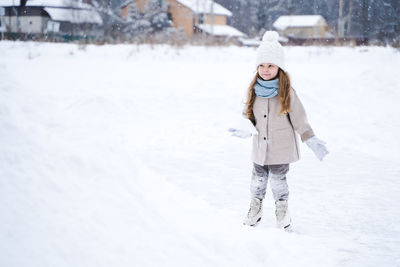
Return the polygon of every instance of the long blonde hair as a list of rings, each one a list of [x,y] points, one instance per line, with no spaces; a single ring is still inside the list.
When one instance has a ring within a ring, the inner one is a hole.
[[[278,72],[279,84],[279,93],[278,93],[281,105],[281,109],[278,115],[283,114],[281,113],[287,114],[291,111],[290,108],[290,93],[291,85],[290,78],[288,73],[279,68]],[[260,78],[257,71],[248,88],[247,95],[247,99],[245,103],[246,106],[245,111],[247,118],[251,120],[255,124],[255,119],[253,111],[253,105],[256,98],[256,95],[253,88],[257,81],[257,78]]]

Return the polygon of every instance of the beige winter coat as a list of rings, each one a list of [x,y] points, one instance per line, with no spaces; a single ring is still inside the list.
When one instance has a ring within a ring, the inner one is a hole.
[[[256,97],[253,107],[253,112],[255,117],[256,125],[259,135],[253,136],[253,143],[252,158],[253,162],[259,165],[264,165],[287,164],[299,160],[299,145],[297,136],[295,132],[299,134],[303,142],[314,135],[313,131],[307,120],[305,110],[297,95],[293,89],[290,91],[290,107],[291,111],[288,116],[284,114],[278,115],[281,107],[278,95],[272,98],[266,98]]]

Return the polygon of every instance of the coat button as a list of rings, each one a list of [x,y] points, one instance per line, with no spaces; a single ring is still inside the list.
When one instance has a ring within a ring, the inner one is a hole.
[[[264,140],[266,140],[266,137],[264,137]]]
[[[268,115],[264,115],[264,118],[268,117],[266,116]]]

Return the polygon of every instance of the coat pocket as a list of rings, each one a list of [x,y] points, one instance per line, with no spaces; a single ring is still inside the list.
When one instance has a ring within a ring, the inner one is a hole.
[[[293,148],[295,146],[294,133],[292,128],[286,128],[282,129],[274,130],[272,133],[271,147],[276,153],[280,150],[284,150]]]

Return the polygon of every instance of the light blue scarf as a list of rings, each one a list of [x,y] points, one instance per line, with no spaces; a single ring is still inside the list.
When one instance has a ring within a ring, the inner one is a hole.
[[[259,78],[257,78],[257,81],[255,85],[254,86],[254,90],[256,95],[263,98],[271,98],[277,95],[278,95],[279,89],[279,78],[272,80],[263,80]]]

